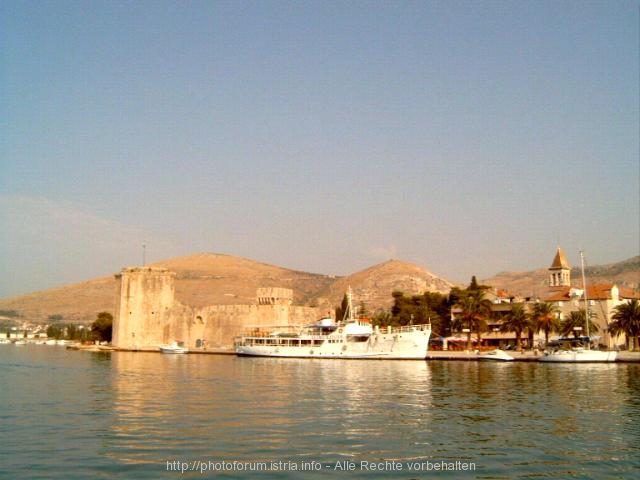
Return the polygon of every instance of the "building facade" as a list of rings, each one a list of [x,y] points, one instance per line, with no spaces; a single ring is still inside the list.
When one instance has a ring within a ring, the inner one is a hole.
[[[556,255],[549,270],[550,274],[549,287],[544,301],[551,303],[557,308],[559,321],[563,321],[573,312],[582,309],[588,309],[591,320],[597,327],[597,332],[590,332],[590,336],[594,342],[608,349],[613,349],[626,344],[624,335],[614,337],[609,333],[608,328],[613,319],[616,307],[635,298],[639,298],[638,293],[628,288],[618,286],[612,283],[590,284],[587,281],[586,292],[581,280],[579,287],[571,286],[571,269],[561,248],[559,246]],[[585,335],[584,331],[580,334]]]
[[[487,321],[486,331],[482,335],[482,346],[491,347],[511,345],[515,342],[515,334],[501,331],[502,318],[510,313],[514,304],[522,304],[526,313],[531,313],[536,302],[542,301],[551,303],[557,311],[558,318],[561,322],[568,318],[572,312],[585,308],[585,300],[592,323],[596,325],[597,331],[589,332],[592,342],[608,349],[613,349],[623,346],[626,340],[624,335],[615,337],[610,334],[608,328],[612,321],[617,306],[636,298],[640,298],[639,294],[631,289],[608,283],[587,285],[586,294],[581,280],[580,287],[572,286],[571,267],[562,249],[558,247],[550,267],[547,291],[541,298],[527,299],[512,297],[507,293],[501,291],[495,292],[487,291],[484,296],[491,301],[491,316]],[[529,331],[530,336],[524,343],[528,347],[542,344],[544,338],[539,332],[532,335]],[[456,342],[460,345],[466,343],[466,338],[459,331],[448,340]],[[462,311],[457,307],[451,310],[452,319]],[[559,338],[559,333],[555,332],[550,339]],[[579,336],[585,335],[586,331],[580,331]]]

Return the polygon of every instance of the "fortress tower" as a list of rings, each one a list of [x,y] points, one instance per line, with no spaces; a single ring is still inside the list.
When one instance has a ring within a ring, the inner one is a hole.
[[[141,345],[158,344],[163,343],[163,334],[170,316],[170,311],[174,304],[175,282],[175,274],[166,269],[146,267],[125,268],[115,278],[119,280],[116,294],[117,298],[116,314],[114,319],[112,344],[117,348],[134,349]]]
[[[285,288],[272,287],[270,288],[258,288],[257,295],[258,305],[281,305],[290,306],[293,301],[293,290]]]
[[[317,318],[317,308],[292,305],[294,292],[290,289],[274,287],[258,289],[255,304],[214,305],[196,307],[184,304],[175,298],[176,273],[163,268],[143,267],[124,268],[116,277],[117,283],[116,304],[112,342],[117,349],[158,351],[158,346],[175,341],[181,342],[192,351],[204,351],[210,348],[231,351],[234,338],[248,329],[263,328],[267,330],[273,326],[309,324]]]
[[[557,252],[550,268],[549,285],[550,288],[561,287],[570,287],[570,275],[571,267],[566,259],[565,254],[559,246]]]

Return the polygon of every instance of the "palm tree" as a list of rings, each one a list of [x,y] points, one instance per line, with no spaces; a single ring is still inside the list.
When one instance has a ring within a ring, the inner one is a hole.
[[[580,309],[577,311],[572,311],[567,319],[561,322],[560,331],[561,335],[566,337],[572,334],[577,339],[580,331],[584,332],[586,329],[586,321],[585,323],[586,314],[584,309]],[[598,326],[589,319],[589,329],[590,333],[596,332],[599,330]]]
[[[467,350],[471,350],[471,332],[475,330],[477,334],[479,344],[481,341],[481,333],[486,327],[486,321],[491,315],[491,303],[489,299],[484,298],[484,290],[468,290],[460,299],[458,306],[461,310],[460,314],[454,319],[453,328],[460,330],[467,329]]]
[[[535,303],[532,311],[531,318],[534,330],[538,332],[543,329],[545,336],[545,345],[548,344],[549,338],[549,333],[552,331],[558,331],[561,323],[557,317],[557,309],[553,304],[546,302]]]
[[[516,336],[516,347],[518,351],[522,351],[521,342],[521,334],[525,329],[530,327],[531,323],[530,317],[525,311],[523,304],[513,304],[510,312],[505,316],[499,330],[506,332],[515,332]]]
[[[612,335],[618,336],[621,332],[626,334],[627,349],[633,350],[639,346],[640,336],[640,301],[633,299],[630,302],[621,304],[614,308],[613,322],[609,325],[608,329]]]

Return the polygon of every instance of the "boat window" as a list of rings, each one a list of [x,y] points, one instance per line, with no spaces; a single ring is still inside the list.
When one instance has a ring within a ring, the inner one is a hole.
[[[352,342],[364,342],[368,341],[369,337],[369,335],[348,335],[347,337],[347,341]]]

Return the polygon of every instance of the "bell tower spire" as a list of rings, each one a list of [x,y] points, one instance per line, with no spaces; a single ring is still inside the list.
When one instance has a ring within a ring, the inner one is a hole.
[[[568,262],[564,253],[559,246],[551,266],[549,269],[550,273],[549,280],[549,287],[561,287],[570,286],[570,273],[571,267]]]

